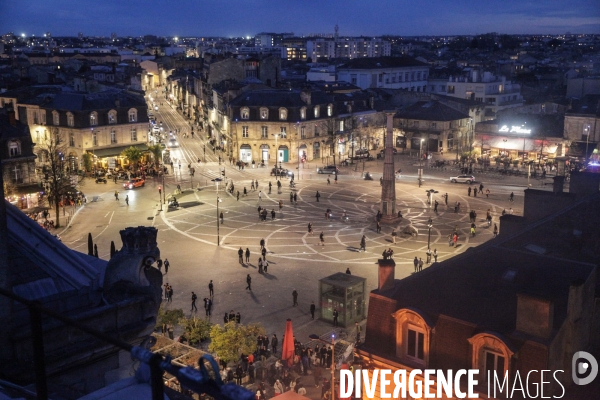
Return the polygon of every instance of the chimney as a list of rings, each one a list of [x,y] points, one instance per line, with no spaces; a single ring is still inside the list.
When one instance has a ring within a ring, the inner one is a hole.
[[[564,179],[566,178],[563,176],[555,176],[553,179],[553,193],[557,194],[558,193],[562,193],[563,191]]]
[[[516,329],[520,332],[542,338],[548,338],[552,332],[553,326],[553,320],[554,304],[549,300],[524,294],[517,294],[517,314]]]
[[[390,289],[394,287],[395,273],[395,261],[392,259],[379,259],[378,261],[379,269],[378,267],[379,277],[378,287],[379,291],[385,291]]]
[[[9,122],[11,126],[16,126],[16,118],[14,109],[8,109],[7,113]]]

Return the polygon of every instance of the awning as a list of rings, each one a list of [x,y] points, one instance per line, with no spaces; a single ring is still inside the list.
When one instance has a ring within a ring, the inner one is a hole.
[[[511,151],[540,152],[540,147],[542,144],[542,139],[511,138],[493,137],[485,138],[477,137],[473,143],[473,147],[479,147],[485,149],[497,149]],[[550,154],[555,153],[557,149],[557,145],[555,141],[545,140],[544,139],[542,153]]]
[[[132,144],[124,146],[111,147],[107,148],[96,148],[92,150],[88,149],[87,152],[94,154],[97,158],[113,157],[118,156],[125,150],[130,147],[135,147],[142,151],[148,151],[148,146],[144,143],[137,144]]]

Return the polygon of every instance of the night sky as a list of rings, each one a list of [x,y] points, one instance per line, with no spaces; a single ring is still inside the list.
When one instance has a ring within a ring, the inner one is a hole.
[[[405,35],[462,35],[494,32],[512,34],[600,33],[600,1],[594,0],[342,0],[98,0],[0,0],[0,35],[10,31],[19,34],[40,36],[45,32],[51,32],[53,36],[76,36],[79,31],[88,36],[108,36],[113,32],[120,36],[152,34],[163,36],[252,36],[259,32],[293,32],[297,35],[307,35],[313,33],[333,33],[334,26],[338,23],[340,35],[362,35],[375,36],[384,34]]]

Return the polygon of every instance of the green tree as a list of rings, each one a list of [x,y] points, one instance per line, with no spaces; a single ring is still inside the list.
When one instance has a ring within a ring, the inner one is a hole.
[[[82,157],[83,165],[86,172],[90,172],[92,170],[93,166],[93,155],[89,153],[86,152]]]
[[[188,341],[190,345],[194,345],[203,341],[209,338],[213,324],[208,321],[208,320],[194,316],[189,318],[182,318],[179,322],[184,330],[184,334]]]
[[[153,156],[154,162],[157,169],[158,169],[160,161],[162,160],[162,153],[163,149],[159,144],[155,144],[148,147],[148,149]]]
[[[137,169],[137,165],[140,160],[141,160],[143,156],[143,152],[138,148],[132,146],[122,151],[121,155],[125,157],[133,164],[134,170]]]
[[[210,333],[211,343],[208,350],[214,353],[225,362],[232,362],[238,360],[241,354],[249,354],[255,352],[257,348],[256,341],[258,336],[266,334],[265,329],[259,324],[242,325],[235,322],[230,322],[222,326],[217,324],[212,326]]]
[[[158,312],[157,319],[157,327],[161,327],[164,324],[173,325],[177,325],[184,317],[184,313],[182,309],[174,309],[170,310],[161,305]]]

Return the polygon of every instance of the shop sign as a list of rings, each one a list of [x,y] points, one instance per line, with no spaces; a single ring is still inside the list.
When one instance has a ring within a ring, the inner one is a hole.
[[[523,128],[520,126],[511,126],[510,129],[507,125],[503,125],[499,130],[499,132],[507,133],[505,132],[512,133],[529,134],[531,133],[531,129],[527,129]]]

